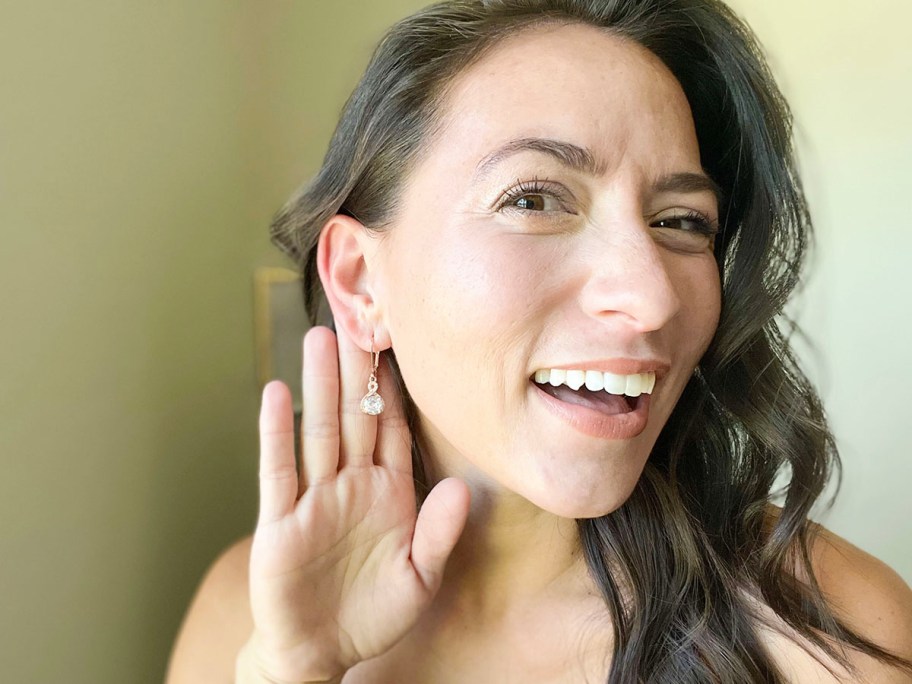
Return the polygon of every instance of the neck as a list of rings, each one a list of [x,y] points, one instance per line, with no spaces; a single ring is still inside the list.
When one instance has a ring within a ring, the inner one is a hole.
[[[588,602],[598,595],[584,561],[575,520],[557,516],[539,508],[524,498],[502,487],[463,459],[452,458],[434,458],[427,468],[431,486],[447,477],[458,477],[468,484],[471,495],[471,505],[465,528],[448,562],[437,604],[442,611],[471,619],[474,624],[500,622],[507,616],[534,606],[555,601],[567,604],[577,599]]]

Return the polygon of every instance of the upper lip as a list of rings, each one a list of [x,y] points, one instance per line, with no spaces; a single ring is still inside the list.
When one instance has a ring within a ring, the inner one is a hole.
[[[619,375],[628,375],[655,372],[657,381],[670,371],[670,363],[655,359],[617,358],[578,361],[562,364],[540,366],[541,370],[549,369],[566,370],[588,370],[612,373]]]

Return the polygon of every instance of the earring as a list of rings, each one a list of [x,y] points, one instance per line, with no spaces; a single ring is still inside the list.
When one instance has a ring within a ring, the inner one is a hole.
[[[378,385],[376,374],[379,364],[379,351],[375,352],[373,346],[374,338],[372,333],[371,340],[371,353],[372,371],[369,378],[368,385],[368,393],[361,399],[360,408],[363,413],[375,416],[383,412],[385,406],[384,401],[378,393],[377,395]]]

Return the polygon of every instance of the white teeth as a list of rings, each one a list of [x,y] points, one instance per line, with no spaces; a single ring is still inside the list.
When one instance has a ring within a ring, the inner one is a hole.
[[[604,375],[604,390],[612,394],[621,395],[626,391],[627,376],[605,372]]]
[[[599,391],[603,390],[611,394],[637,397],[641,394],[651,394],[655,388],[656,380],[656,372],[648,372],[639,374],[623,375],[605,372],[594,371],[554,369],[542,369],[535,372],[534,381],[539,384],[549,384],[553,386],[566,385],[575,391],[579,390],[584,385],[589,391]]]
[[[642,375],[637,374],[627,376],[626,386],[624,394],[631,397],[639,397],[643,390],[643,386]]]
[[[604,373],[597,371],[585,371],[585,385],[588,390],[593,391],[599,391],[604,389]]]
[[[567,370],[566,375],[565,384],[575,391],[579,389],[585,383],[585,372],[581,370]]]
[[[645,379],[644,386],[643,384],[642,392],[646,394],[651,394],[655,388],[656,378],[655,373],[649,373],[642,375]]]

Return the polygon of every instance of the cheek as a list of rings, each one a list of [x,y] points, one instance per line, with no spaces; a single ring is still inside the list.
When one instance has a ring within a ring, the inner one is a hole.
[[[534,326],[529,325],[530,309],[536,300],[536,273],[541,273],[542,264],[528,264],[524,249],[516,249],[516,242],[503,238],[460,240],[448,235],[446,240],[413,243],[397,251],[387,292],[387,320],[396,356],[409,393],[425,419],[448,445],[458,453],[474,455],[484,463],[493,443],[503,446],[503,436],[516,432],[515,415],[508,410],[517,400],[517,391],[524,391],[529,344],[534,335]]]
[[[482,433],[492,437],[497,425],[509,420],[503,411],[526,387],[528,356],[536,334],[535,307],[541,307],[541,274],[547,265],[541,250],[533,251],[517,235],[478,236],[484,226],[475,226],[476,230],[446,235],[446,239],[410,244],[407,251],[398,250],[387,304],[389,328],[403,377],[416,404],[442,432],[472,452],[465,440],[480,440]],[[462,435],[466,424],[477,426],[477,436]]]
[[[388,305],[393,327],[408,335],[417,334],[460,339],[471,337],[477,343],[500,335],[511,321],[523,318],[526,311],[533,306],[536,276],[547,265],[507,235],[488,240],[475,238],[469,235],[418,244],[398,253],[395,274],[396,278]]]

